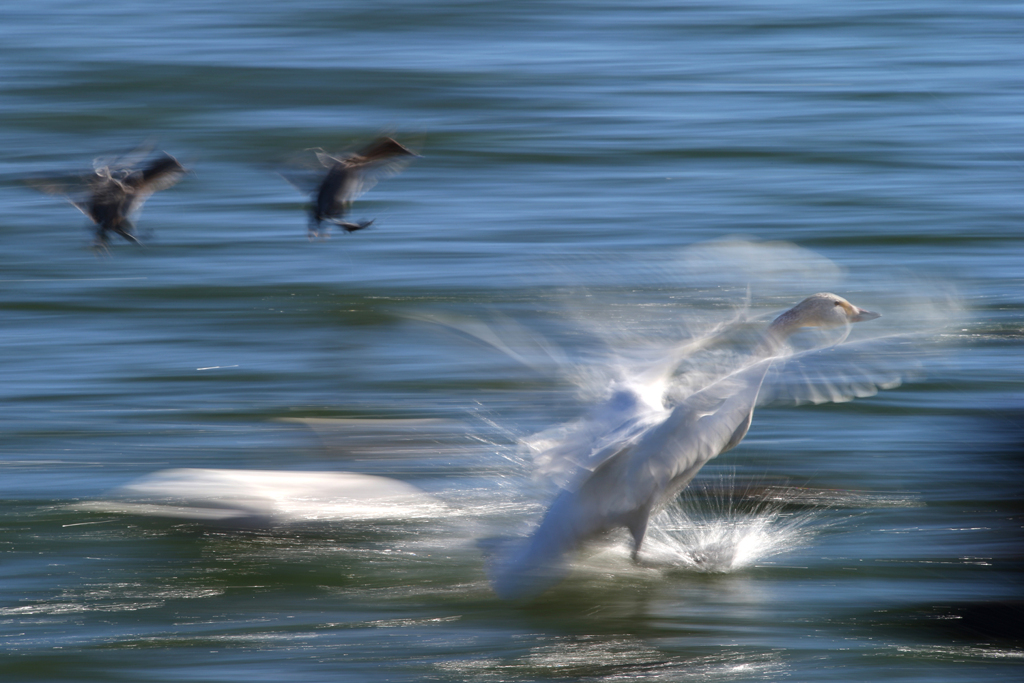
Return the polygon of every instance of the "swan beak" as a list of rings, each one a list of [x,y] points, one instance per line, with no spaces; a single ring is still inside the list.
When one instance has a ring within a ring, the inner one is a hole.
[[[855,311],[855,315],[850,318],[850,322],[860,322],[875,319],[881,317],[880,314],[857,307],[854,307]]]

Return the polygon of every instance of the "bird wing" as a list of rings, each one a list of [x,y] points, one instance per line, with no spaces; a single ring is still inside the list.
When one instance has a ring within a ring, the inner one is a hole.
[[[558,496],[560,515],[571,515],[578,520],[571,525],[581,537],[576,542],[617,526],[628,525],[639,514],[645,528],[647,515],[688,482],[706,462],[739,443],[746,433],[762,382],[772,362],[768,359],[757,362],[724,378],[695,393],[656,421],[650,421],[624,433],[621,442],[607,444],[602,452],[595,453],[589,467],[580,469],[575,480]]]
[[[186,170],[176,158],[165,153],[150,162],[142,171],[141,187],[150,193],[168,189],[180,181],[186,175]]]
[[[153,140],[147,140],[128,152],[117,156],[96,157],[93,161],[93,170],[100,171],[101,169],[122,170],[131,169],[135,167],[139,164],[151,153],[155,146]]]
[[[325,169],[330,167],[339,160],[327,155],[321,148],[311,148],[298,153],[277,164],[276,172],[286,181],[304,194],[312,195],[317,192],[325,176]]]
[[[170,188],[179,182],[186,172],[185,168],[171,155],[164,154],[149,163],[145,168],[135,172],[125,181],[127,186],[132,190],[126,214],[135,214],[139,212],[147,199],[156,192]]]
[[[97,178],[96,173],[84,174],[28,178],[23,180],[24,184],[42,193],[63,198],[82,213],[91,218],[89,211],[90,200],[93,187]]]
[[[325,160],[343,163],[349,169],[349,179],[339,188],[338,201],[351,202],[374,187],[379,180],[395,175],[405,168],[412,160],[418,156],[391,138],[385,137],[374,141],[354,154],[339,158],[320,152],[317,157],[326,165]]]
[[[288,160],[277,171],[284,179],[306,195],[318,193],[325,176],[325,170],[341,165],[348,171],[344,182],[338,184],[335,200],[342,204],[351,202],[369,190],[381,179],[398,173],[417,155],[390,138],[381,138],[356,152],[337,154],[329,153],[321,148],[310,148]]]
[[[339,183],[335,195],[336,201],[343,204],[351,203],[374,187],[380,179],[397,174],[405,164],[397,161],[390,162],[379,162],[372,164],[346,167],[347,171],[344,182]]]
[[[609,456],[575,487],[580,491],[595,487],[591,482],[597,476],[608,480],[608,487],[598,485],[605,507],[626,512],[647,506],[648,510],[659,505],[663,499],[685,485],[707,461],[738,444],[746,433],[765,376],[772,364],[772,358],[755,362],[719,380],[688,397],[633,440],[632,444]]]
[[[393,157],[414,157],[419,156],[390,137],[384,136],[376,139],[368,145],[358,151],[353,157],[359,158],[365,162],[371,162],[379,160],[384,160]]]
[[[743,356],[728,347],[744,333],[746,310],[740,308],[728,319],[711,325],[665,351],[661,349],[653,360],[632,359],[623,377],[614,383],[606,398],[577,420],[545,430],[527,439],[525,443],[535,453],[534,460],[538,472],[563,487],[578,469],[594,470],[607,457],[634,440],[649,427],[665,419],[668,413],[665,404],[676,405],[695,393],[732,373]],[[685,370],[699,361],[702,365]]]
[[[876,394],[879,390],[894,388],[906,380],[922,374],[926,359],[938,352],[938,343],[916,334],[895,334],[809,350],[776,358],[760,396],[759,403],[816,404],[847,401]]]
[[[581,477],[580,472],[591,472],[610,457],[633,444],[665,412],[654,410],[642,401],[639,395],[627,389],[616,392],[610,399],[575,421],[547,429],[531,436],[523,442],[532,453],[536,474],[552,485],[562,488]]]
[[[749,360],[748,364],[684,398],[671,410],[632,432],[620,432],[620,449],[609,442],[601,452],[593,453],[588,467],[579,473],[571,489],[599,500],[606,515],[615,510],[621,515],[646,504],[657,506],[661,500],[686,484],[707,461],[736,446],[746,434],[755,406],[771,402],[808,403],[839,402],[872,395],[881,389],[892,388],[920,372],[925,359],[939,353],[939,344],[919,335],[892,334],[769,358]]]
[[[281,168],[276,172],[286,181],[304,194],[310,195],[315,193],[320,183],[323,179],[323,175],[322,171],[302,168]]]

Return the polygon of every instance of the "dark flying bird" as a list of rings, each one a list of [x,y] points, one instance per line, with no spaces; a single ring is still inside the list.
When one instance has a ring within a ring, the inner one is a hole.
[[[306,151],[315,153],[316,163],[310,159],[289,169],[281,171],[281,175],[289,182],[302,191],[311,195],[310,216],[308,234],[310,239],[328,236],[329,228],[323,229],[323,223],[337,225],[349,233],[363,229],[372,224],[372,220],[355,223],[343,220],[355,199],[372,187],[381,176],[398,172],[410,158],[419,156],[390,137],[381,137],[356,153],[334,156],[317,147]],[[327,169],[325,176],[322,169]]]
[[[109,162],[99,159],[94,163],[94,172],[71,177],[28,179],[27,184],[47,194],[63,196],[96,224],[96,246],[105,249],[111,233],[119,235],[131,243],[140,244],[135,235],[134,220],[145,202],[153,193],[172,187],[185,175],[186,169],[173,157],[164,152],[144,165],[139,165],[150,149],[140,148],[129,154]]]

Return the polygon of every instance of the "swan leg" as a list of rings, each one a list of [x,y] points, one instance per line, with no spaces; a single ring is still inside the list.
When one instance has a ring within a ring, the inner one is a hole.
[[[639,552],[648,526],[650,511],[647,509],[643,509],[636,512],[626,526],[629,530],[633,538],[633,548],[631,554],[631,558],[633,562],[638,562]]]

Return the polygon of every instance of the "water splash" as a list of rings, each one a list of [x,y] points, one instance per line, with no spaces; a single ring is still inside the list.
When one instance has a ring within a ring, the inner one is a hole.
[[[716,481],[713,477],[694,484],[654,518],[641,556],[645,564],[705,573],[729,573],[753,566],[764,559],[806,547],[821,530],[837,522],[826,520],[825,514],[831,507],[825,500],[819,505],[808,505],[802,489],[790,487],[736,487],[734,475],[723,475]]]

